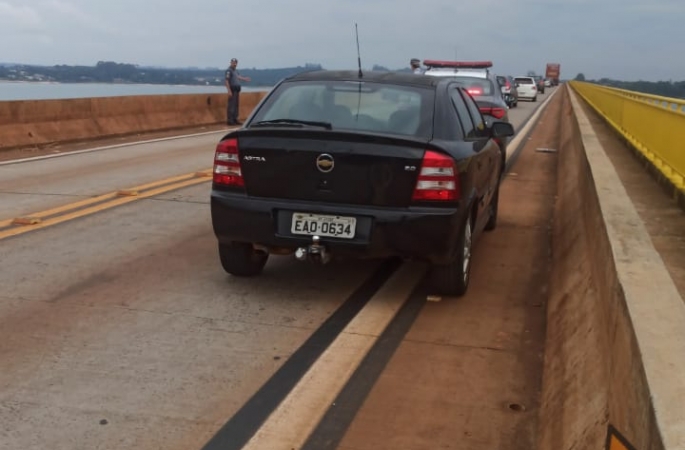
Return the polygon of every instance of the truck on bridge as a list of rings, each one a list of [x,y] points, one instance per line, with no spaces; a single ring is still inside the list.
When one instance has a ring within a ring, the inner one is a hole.
[[[550,80],[552,86],[556,86],[559,84],[560,72],[560,64],[556,63],[547,63],[546,68],[546,73],[545,77]]]

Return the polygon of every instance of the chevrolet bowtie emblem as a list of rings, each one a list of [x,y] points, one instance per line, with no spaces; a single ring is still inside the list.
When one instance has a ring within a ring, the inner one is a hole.
[[[317,169],[321,172],[325,173],[329,172],[333,169],[335,164],[332,156],[328,154],[322,154],[317,157],[316,162]]]

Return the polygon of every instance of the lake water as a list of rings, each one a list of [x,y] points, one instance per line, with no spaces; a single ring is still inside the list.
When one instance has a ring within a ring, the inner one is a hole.
[[[14,82],[0,81],[0,101],[17,100],[31,100],[77,98],[121,96],[142,95],[187,94],[226,93],[226,88],[222,86],[201,86],[167,85],[129,84],[90,83],[53,83],[31,82]],[[250,87],[244,86],[242,92],[267,91],[270,87]]]

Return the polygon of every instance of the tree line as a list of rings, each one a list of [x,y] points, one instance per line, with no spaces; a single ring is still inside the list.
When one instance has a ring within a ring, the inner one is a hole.
[[[69,83],[122,83],[155,84],[210,85],[223,85],[225,69],[213,68],[170,68],[144,67],[132,64],[104,61],[100,61],[94,66],[76,66],[64,65],[46,66],[24,65],[0,65],[0,80],[23,81],[45,81]],[[303,66],[270,69],[240,68],[240,73],[252,79],[251,86],[272,86],[282,79],[302,72],[322,69],[321,65],[308,63]]]
[[[659,81],[655,82],[645,81],[623,81],[607,78],[603,78],[596,80],[587,80],[583,74],[579,73],[574,80],[582,81],[586,81],[605,86],[649,94],[672,98],[685,99],[685,80],[681,81]]]

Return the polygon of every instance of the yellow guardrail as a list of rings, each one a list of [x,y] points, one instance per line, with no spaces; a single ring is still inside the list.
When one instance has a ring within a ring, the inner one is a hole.
[[[600,114],[641,153],[668,179],[681,191],[685,191],[685,100],[658,96],[598,85],[588,82],[570,81],[571,87]]]

